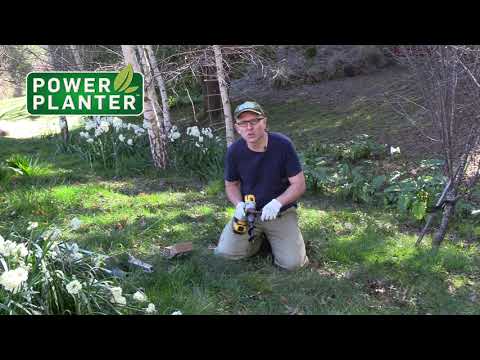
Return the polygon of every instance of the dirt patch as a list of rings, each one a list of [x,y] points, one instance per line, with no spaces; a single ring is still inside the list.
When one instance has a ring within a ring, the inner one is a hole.
[[[390,85],[406,74],[404,69],[395,66],[386,68],[373,74],[330,80],[314,84],[306,84],[292,88],[282,89],[276,89],[271,87],[266,79],[258,79],[240,80],[232,82],[231,97],[233,102],[240,102],[246,99],[253,99],[262,103],[275,104],[282,103],[286,101],[299,100],[320,104],[329,107],[337,107],[348,108],[355,100],[364,99],[370,99],[374,98],[378,100]]]
[[[344,127],[337,130],[341,132],[338,137],[343,139],[345,137],[352,138],[354,134],[367,133],[373,136],[374,140],[381,144],[400,146],[403,155],[409,158],[423,158],[427,156],[437,156],[440,150],[439,145],[425,137],[420,130],[394,112],[386,101],[385,94],[390,93],[402,85],[402,80],[407,74],[405,69],[397,66],[391,66],[373,73],[325,81],[314,84],[308,84],[286,89],[276,89],[271,87],[266,80],[232,83],[231,97],[234,104],[247,100],[253,100],[263,104],[267,111],[280,105],[302,106],[307,103],[317,106],[324,113],[334,114],[336,118],[344,117],[349,118]]]

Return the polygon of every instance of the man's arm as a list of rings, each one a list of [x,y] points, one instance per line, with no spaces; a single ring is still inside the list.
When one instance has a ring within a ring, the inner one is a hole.
[[[290,186],[286,190],[286,191],[276,198],[284,206],[297,200],[303,195],[306,190],[306,186],[304,174],[302,170],[300,173],[292,177],[289,177]]]
[[[242,198],[240,188],[240,181],[236,181],[232,182],[225,180],[225,188],[228,199],[232,202],[235,207],[239,202],[243,201]]]

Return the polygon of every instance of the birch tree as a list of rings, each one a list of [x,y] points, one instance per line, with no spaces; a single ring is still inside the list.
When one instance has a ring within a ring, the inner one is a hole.
[[[59,48],[55,48],[55,46],[51,45],[47,45],[48,56],[51,69],[55,71],[59,71],[63,70],[61,66],[61,62],[56,58],[61,54],[58,54]],[[59,116],[59,120],[60,134],[64,144],[67,144],[69,140],[69,131],[68,122],[66,116]]]
[[[162,73],[161,73],[157,62],[151,45],[145,45],[146,54],[147,54],[149,62],[151,65],[153,71],[153,75],[155,79],[160,92],[161,97],[163,114],[163,118],[165,130],[168,133],[172,127],[171,122],[169,108],[168,103],[168,99],[165,82]]]
[[[80,55],[80,47],[77,45],[69,45],[73,58],[75,62],[76,69],[80,70],[79,71],[83,70],[83,62]]]
[[[231,106],[229,98],[227,84],[225,78],[225,73],[223,65],[223,58],[221,50],[219,45],[213,45],[213,50],[214,50],[217,75],[223,107],[224,116],[226,131],[226,137],[227,147],[231,145],[234,140],[234,136],[232,114]]]
[[[121,45],[122,52],[124,57],[125,64],[131,64],[135,72],[144,73],[145,77],[144,118],[148,125],[148,131],[150,146],[153,162],[155,167],[161,169],[165,169],[167,164],[167,156],[165,142],[165,136],[162,136],[163,132],[163,125],[159,118],[161,115],[156,108],[154,104],[156,100],[156,96],[152,87],[152,80],[146,75],[150,72],[146,70],[143,71],[137,59],[136,50],[136,45]]]

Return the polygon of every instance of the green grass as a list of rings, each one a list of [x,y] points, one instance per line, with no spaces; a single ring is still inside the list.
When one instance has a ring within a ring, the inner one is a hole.
[[[42,229],[54,225],[63,229],[63,239],[77,242],[82,247],[108,254],[130,253],[155,265],[154,274],[135,272],[125,280],[125,288],[143,288],[162,315],[178,310],[187,314],[480,314],[479,302],[471,296],[480,293],[478,243],[446,242],[437,255],[430,253],[427,238],[422,249],[415,249],[416,234],[405,231],[397,215],[381,209],[337,201],[312,193],[304,195],[299,209],[300,221],[311,265],[296,272],[287,272],[273,266],[269,255],[259,255],[247,260],[232,262],[213,256],[209,246],[216,243],[223,226],[233,214],[233,208],[225,198],[222,182],[217,180],[204,185],[170,172],[159,173],[151,172],[141,176],[130,174],[112,180],[112,174],[92,171],[87,164],[71,154],[58,153],[54,143],[46,139],[0,139],[0,162],[15,153],[38,157],[38,166],[45,170],[40,175],[29,178],[16,177],[11,185],[0,193],[0,234],[7,236],[11,229],[27,234],[28,221],[38,221]],[[313,138],[334,140],[350,136],[343,131],[364,120],[351,114],[324,113],[317,107],[303,104],[294,111],[288,106],[274,110],[275,123],[270,124],[273,131],[284,131],[300,145]],[[185,241],[193,241],[194,251],[186,257],[168,260],[158,254],[162,247]],[[75,216],[83,221],[81,228],[75,231],[69,229],[69,222]],[[366,119],[363,126],[350,129],[352,133],[376,127]]]

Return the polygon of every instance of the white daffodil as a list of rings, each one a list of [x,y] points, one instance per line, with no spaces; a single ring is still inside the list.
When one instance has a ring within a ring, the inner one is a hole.
[[[120,287],[111,287],[110,290],[112,294],[112,297],[110,301],[115,304],[126,305],[126,299],[123,295],[122,297],[122,288]]]
[[[199,142],[203,142],[204,139],[203,136],[199,136],[198,139]]]
[[[137,137],[142,135],[146,132],[145,131],[143,128],[137,127],[134,130],[135,134]]]
[[[116,296],[112,297],[110,301],[115,304],[124,305],[126,305],[126,298],[123,296],[119,296],[115,297]]]
[[[170,132],[169,137],[172,142],[173,142],[177,139],[181,137],[181,136],[180,132],[176,131],[172,131],[174,132]]]
[[[183,313],[181,311],[177,310],[178,311],[174,311],[171,315],[183,315]]]
[[[195,142],[195,146],[197,147],[201,147],[201,145],[197,142]]]
[[[101,127],[97,127],[95,130],[94,136],[96,137],[100,136],[103,132],[103,131]]]
[[[111,122],[113,127],[114,127],[116,131],[118,131],[123,127],[123,123],[122,119],[118,118],[119,117],[114,117]]]
[[[122,142],[124,142],[125,138],[126,137],[122,134],[119,135],[119,140]]]
[[[38,222],[29,222],[29,227],[28,225],[27,231],[29,231],[37,228],[38,226]]]
[[[187,130],[187,135],[193,136],[194,137],[198,137],[200,136],[200,132],[197,126],[193,126],[195,127],[188,127]]]
[[[130,128],[135,132],[141,131],[145,131],[142,128],[135,124],[131,123],[130,125],[129,123]]]
[[[5,271],[0,277],[0,284],[8,291],[15,293],[17,293],[21,286],[23,282],[25,282],[28,278],[28,271],[21,267],[14,270]]]
[[[5,241],[0,243],[0,254],[4,256],[4,257],[15,256],[17,253],[17,245],[16,243],[9,240],[7,240]]]
[[[211,128],[203,128],[201,132],[203,132],[201,133],[209,138],[213,138],[213,134]]]
[[[127,142],[128,145],[131,146],[133,145],[133,140],[132,139],[128,139]]]
[[[82,288],[82,284],[77,280],[72,280],[74,281],[69,282],[66,287],[68,293],[72,295],[75,295],[79,293],[79,292]]]
[[[148,300],[145,294],[139,291],[136,291],[133,296],[134,300],[141,302],[146,302]]]
[[[61,233],[61,232],[58,228],[54,228],[46,231],[41,235],[43,239],[49,239],[54,241],[56,240],[60,237]]]
[[[86,142],[91,143],[95,142],[94,141],[94,139],[92,138],[88,138],[86,141]]]
[[[78,230],[80,227],[82,223],[83,222],[79,219],[75,217],[76,218],[73,218],[70,222],[70,226],[72,229],[73,230]]]
[[[145,310],[146,313],[151,314],[156,312],[156,309],[154,304],[153,303],[149,303],[149,304]]]
[[[21,257],[23,258],[28,255],[28,250],[25,244],[21,243],[17,245],[16,250],[17,254]]]
[[[109,131],[110,127],[109,122],[104,120],[102,120],[100,124],[100,129],[101,127],[102,132],[107,133]]]
[[[85,125],[85,130],[88,131],[95,128],[97,125],[96,121],[94,120],[89,120],[91,121],[87,121]]]
[[[122,296],[122,293],[123,291],[121,287],[111,287],[110,290],[113,296]]]
[[[390,154],[393,155],[396,153],[400,154],[400,147],[396,147],[390,146]]]

